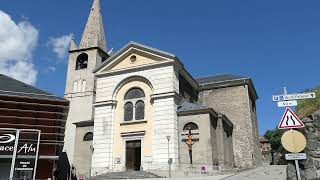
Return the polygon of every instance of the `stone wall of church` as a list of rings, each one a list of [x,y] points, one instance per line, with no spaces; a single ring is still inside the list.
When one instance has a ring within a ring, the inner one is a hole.
[[[93,175],[109,171],[112,169],[112,164],[113,160],[112,153],[114,139],[113,136],[113,130],[114,126],[113,122],[114,106],[113,104],[106,104],[102,106],[96,106],[94,110],[94,122],[93,135],[94,133],[93,140],[93,145],[94,151],[92,157],[92,166],[91,164],[92,169],[91,174]]]
[[[213,161],[217,161],[217,150],[215,145],[217,140],[216,137],[215,127],[211,128],[212,127],[209,113],[201,114],[183,116],[179,116],[179,133],[180,141],[179,139],[180,147],[179,151],[180,153],[180,161],[181,165],[185,165],[187,168],[190,163],[188,147],[184,140],[188,139],[188,131],[182,130],[187,123],[192,122],[196,124],[200,128],[197,130],[193,130],[192,133],[199,133],[199,135],[194,135],[192,138],[199,139],[192,147],[193,165],[202,165],[206,166],[211,169],[213,165],[217,166],[217,164],[214,164]],[[223,143],[222,141],[217,144]],[[211,139],[215,139],[212,142]]]
[[[73,86],[75,81],[83,80],[87,80],[85,88],[87,92],[93,92],[94,90],[94,75],[92,72],[93,69],[95,69],[98,62],[101,62],[101,58],[98,53],[98,49],[90,49],[92,50],[88,50],[73,52],[69,54],[69,59],[67,72],[66,83],[65,92],[65,96],[70,97],[75,97],[77,94],[83,96],[82,92],[78,91],[79,92],[74,92],[74,88]],[[77,58],[81,53],[86,53],[88,56],[88,63],[87,68],[83,69],[76,70],[76,64]]]
[[[177,161],[178,155],[177,114],[176,112],[177,108],[176,102],[173,94],[178,91],[178,79],[172,65],[165,64],[167,65],[158,65],[151,68],[147,67],[144,69],[129,70],[116,73],[110,73],[106,72],[105,76],[98,77],[96,83],[96,98],[94,115],[94,137],[93,142],[94,150],[92,166],[92,175],[96,172],[111,171],[114,169],[114,158],[108,149],[112,150],[113,145],[115,112],[114,113],[116,103],[113,103],[118,88],[124,83],[128,82],[132,79],[138,78],[140,77],[149,81],[152,87],[152,107],[153,105],[152,119],[153,123],[152,144],[146,144],[152,147],[152,157],[142,157],[143,167],[145,169],[162,169],[167,168],[168,155],[167,150],[168,144],[166,136],[171,136],[169,144],[170,150],[170,157],[173,158],[174,165]]]
[[[244,86],[238,86],[216,89],[201,91],[199,95],[199,101],[202,103],[211,107],[216,111],[225,115],[233,124],[233,143],[235,163],[236,167],[245,168],[251,167],[255,165],[260,165],[261,159],[261,153],[256,149],[259,147],[258,126],[257,128],[256,118],[253,118],[249,96],[248,86],[246,85]]]
[[[84,136],[89,132],[93,132],[93,127],[91,126],[87,127],[78,127],[76,128],[75,147],[76,150],[74,156],[74,163],[76,166],[76,172],[79,178],[80,177],[90,177],[91,162],[92,150],[90,147],[92,145],[92,141],[84,141]]]
[[[69,59],[67,73],[65,92],[65,98],[70,101],[70,107],[68,116],[66,124],[64,149],[67,153],[69,160],[71,164],[73,163],[75,142],[75,138],[76,128],[73,123],[90,120],[94,117],[92,115],[93,109],[92,105],[94,100],[94,83],[95,77],[92,71],[96,66],[97,61],[101,61],[101,57],[99,57],[96,49],[75,52],[69,53]],[[83,69],[76,70],[76,58],[82,53],[86,53],[88,56],[88,64],[87,68]]]
[[[74,155],[76,127],[73,123],[79,122],[82,121],[87,121],[92,119],[92,110],[93,96],[91,92],[90,94],[76,97],[71,97],[67,99],[70,100],[70,106],[66,124],[64,144],[64,148],[68,156],[68,158],[71,164],[73,164]]]
[[[151,102],[151,97],[152,91],[149,85],[141,80],[137,79],[126,83],[121,87],[117,93],[116,98],[117,104],[115,109],[114,126],[114,141],[118,143],[114,143],[113,154],[114,158],[118,160],[114,167],[116,171],[123,171],[127,170],[125,162],[126,162],[126,145],[128,141],[136,140],[141,142],[141,156],[144,157],[142,163],[144,169],[146,164],[150,163],[152,156],[152,135],[153,125],[154,125],[152,116],[153,112],[153,108]],[[125,103],[123,99],[127,92],[133,88],[140,88],[144,93],[145,95],[144,99],[139,99],[144,102],[144,118],[136,121],[133,115],[134,120],[128,121],[124,121],[124,107],[123,109]],[[131,132],[139,132],[138,134],[132,135],[127,134]]]
[[[224,119],[211,116],[209,112],[207,113],[194,114],[184,115],[179,115],[179,134],[180,140],[179,151],[180,169],[186,170],[190,165],[190,161],[188,147],[185,142],[187,138],[188,131],[184,131],[183,128],[187,123],[192,122],[196,124],[200,128],[197,130],[193,130],[192,133],[199,133],[199,135],[193,135],[193,138],[200,139],[192,146],[192,150],[193,166],[196,171],[201,171],[201,167],[205,167],[207,171],[215,170],[220,169],[228,169],[233,168],[234,162],[233,156],[232,137],[232,127],[226,123]]]

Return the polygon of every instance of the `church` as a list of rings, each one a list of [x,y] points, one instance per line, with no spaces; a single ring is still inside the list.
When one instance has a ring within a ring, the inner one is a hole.
[[[78,175],[88,177],[110,172],[125,171],[142,171],[159,172],[168,170],[177,171],[184,171],[192,168],[208,172],[216,170],[238,168],[248,168],[261,165],[261,157],[256,110],[257,93],[250,77],[227,74],[202,77],[194,77],[189,73],[181,60],[174,54],[135,42],[130,42],[114,53],[108,52],[99,0],[93,0],[93,4],[79,45],[72,40],[70,46],[65,92],[65,98],[71,102],[65,130],[64,149],[70,162]]]

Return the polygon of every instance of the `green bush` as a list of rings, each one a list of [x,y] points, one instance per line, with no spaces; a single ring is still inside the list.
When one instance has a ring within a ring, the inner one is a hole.
[[[312,99],[307,99],[299,100],[298,102],[298,106],[296,108],[296,114],[301,118],[303,118],[307,116],[320,109],[320,87],[316,87],[318,88],[306,90],[305,92],[315,92],[316,94],[316,98]]]

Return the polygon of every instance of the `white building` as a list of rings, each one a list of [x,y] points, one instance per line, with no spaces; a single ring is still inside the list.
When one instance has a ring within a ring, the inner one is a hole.
[[[65,93],[65,97],[70,100],[70,109],[66,127],[65,146],[70,162],[74,165],[79,175],[98,174],[111,171],[146,170],[164,169],[168,168],[168,157],[173,159],[172,169],[178,169],[190,164],[188,147],[185,143],[189,128],[195,133],[193,137],[195,144],[192,151],[194,165],[205,165],[211,169],[218,167],[250,167],[259,164],[261,159],[255,110],[256,93],[250,78],[230,75],[221,75],[195,79],[187,72],[182,63],[175,55],[134,42],[130,42],[114,54],[108,54],[107,50],[99,0],[94,1],[79,47],[73,41],[71,42]],[[212,100],[214,90],[219,94],[219,101]],[[235,110],[225,107],[231,99]],[[221,109],[224,114],[216,112],[215,108]],[[167,136],[169,136],[169,154]],[[228,97],[237,96],[234,100]],[[242,137],[234,136],[236,134]]]

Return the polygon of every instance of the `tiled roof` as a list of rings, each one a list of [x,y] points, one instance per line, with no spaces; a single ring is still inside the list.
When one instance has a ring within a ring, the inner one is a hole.
[[[200,84],[206,84],[222,82],[235,80],[244,79],[249,79],[249,77],[235,75],[229,74],[223,74],[219,75],[214,75],[203,77],[198,77],[194,79]]]
[[[193,110],[208,109],[209,107],[204,105],[193,103],[186,101],[185,101],[179,106],[178,107],[178,112],[188,111]]]
[[[41,99],[58,100],[62,100],[64,101],[65,99],[49,93],[29,85],[17,80],[2,74],[0,74],[0,95],[17,96],[24,97],[28,97]]]

